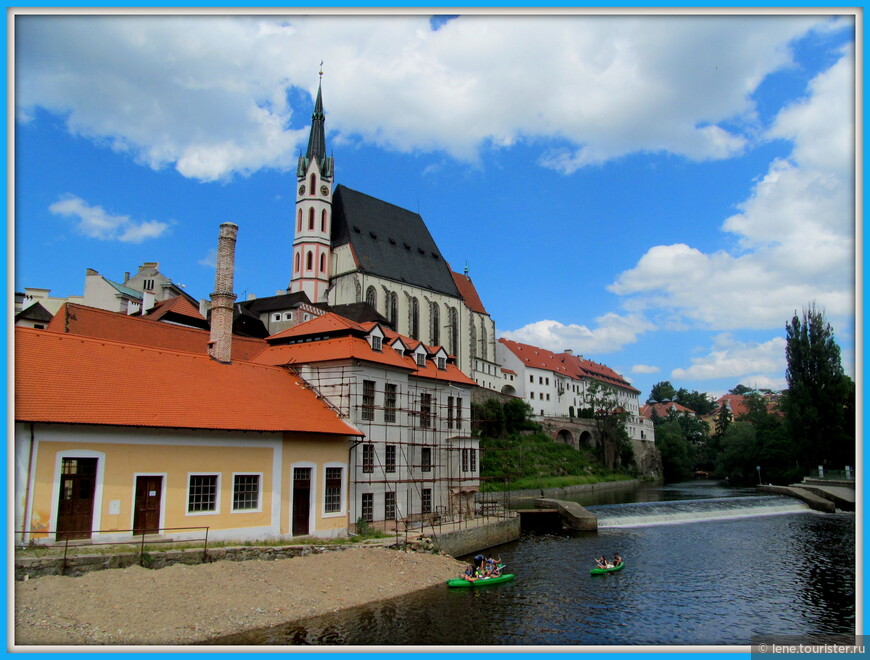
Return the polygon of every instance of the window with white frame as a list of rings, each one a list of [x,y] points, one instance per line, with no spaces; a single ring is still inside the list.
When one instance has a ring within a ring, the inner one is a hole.
[[[233,481],[233,511],[251,511],[260,509],[260,474],[235,474]]]
[[[336,513],[341,511],[342,467],[327,467],[325,470],[325,480],[324,513]]]
[[[423,352],[418,352],[416,355],[416,360],[417,366],[421,367],[425,367],[426,365],[426,354]]]
[[[206,513],[217,512],[218,508],[218,475],[214,474],[207,475],[190,475],[188,485],[188,513]]]
[[[382,351],[382,339],[380,336],[372,335],[371,338],[371,346],[373,350],[378,351]]]

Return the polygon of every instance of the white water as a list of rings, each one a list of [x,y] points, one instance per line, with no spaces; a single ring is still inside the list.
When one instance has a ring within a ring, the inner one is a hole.
[[[783,496],[759,496],[753,497],[722,498],[667,502],[655,502],[592,507],[586,507],[598,516],[598,529],[616,529],[657,525],[668,525],[727,520],[797,513],[814,513],[803,501]]]

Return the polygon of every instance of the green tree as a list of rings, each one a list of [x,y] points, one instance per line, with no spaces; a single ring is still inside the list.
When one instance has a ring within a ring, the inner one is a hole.
[[[669,381],[662,381],[652,386],[650,396],[647,400],[647,403],[654,402],[661,402],[665,400],[674,400],[677,393],[675,389]]]
[[[737,386],[729,390],[729,394],[738,395],[742,395],[747,393],[753,391],[752,388],[746,386],[742,384],[738,384]]]
[[[854,465],[855,451],[854,419],[847,418],[854,412],[854,390],[850,379],[844,373],[841,361],[840,349],[835,340],[833,329],[818,309],[811,303],[799,318],[797,311],[786,327],[787,390],[781,407],[786,416],[791,438],[797,444],[800,462],[805,469],[827,464],[842,468],[845,464]]]
[[[659,424],[656,428],[656,445],[661,455],[664,480],[670,482],[683,480],[691,477],[694,460],[692,447],[686,439],[682,428],[676,419],[670,419]]]
[[[759,464],[761,454],[757,439],[755,427],[751,423],[743,421],[734,421],[727,429],[722,439],[722,448],[716,460],[716,473],[735,481],[751,483],[758,478],[756,468]]]
[[[713,411],[715,407],[713,400],[706,394],[696,391],[689,391],[684,388],[680,388],[676,393],[674,400],[681,405],[692,410],[699,416],[705,415]]]
[[[616,389],[593,379],[586,387],[584,397],[587,408],[592,410],[600,442],[599,447],[603,464],[609,470],[615,469],[621,464],[628,467],[634,463],[634,453],[626,428],[627,413],[621,410]]]
[[[716,416],[714,438],[721,440],[726,430],[733,420],[733,416],[730,409],[726,405],[722,404]]]

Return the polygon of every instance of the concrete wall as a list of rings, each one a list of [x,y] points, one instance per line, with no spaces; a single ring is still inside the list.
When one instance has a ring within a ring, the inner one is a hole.
[[[510,542],[518,539],[520,534],[520,517],[513,517],[481,525],[444,533],[436,534],[435,544],[438,550],[447,554],[457,557],[475,553],[501,544]]]

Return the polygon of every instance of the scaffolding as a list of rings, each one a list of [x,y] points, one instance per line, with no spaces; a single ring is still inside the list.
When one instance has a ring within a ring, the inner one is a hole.
[[[396,534],[432,531],[436,533],[446,525],[456,528],[479,523],[481,518],[501,518],[511,516],[503,493],[480,493],[480,454],[477,440],[471,435],[471,391],[444,380],[407,376],[385,367],[350,361],[340,363],[296,365],[295,370],[313,391],[365,434],[365,439],[352,443],[349,454],[349,523],[352,534],[365,525]]]

